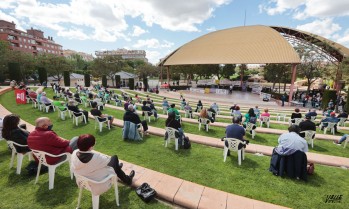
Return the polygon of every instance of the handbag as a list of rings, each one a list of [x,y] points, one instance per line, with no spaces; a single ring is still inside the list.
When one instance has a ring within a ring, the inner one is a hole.
[[[315,167],[313,163],[308,163],[307,166],[307,173],[308,175],[312,175],[314,173]]]
[[[143,183],[142,185],[137,188],[136,187],[136,192],[137,194],[143,201],[148,203],[149,202],[155,197],[157,193],[156,192],[153,188],[150,187],[148,183]]]

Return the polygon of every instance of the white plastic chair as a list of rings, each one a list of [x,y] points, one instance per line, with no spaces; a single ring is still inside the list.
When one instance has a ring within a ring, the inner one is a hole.
[[[197,112],[200,112],[203,108],[203,106],[198,106],[197,108]]]
[[[300,122],[304,121],[303,120],[302,118],[297,118],[291,119],[290,117],[289,122],[289,126],[294,125],[295,125],[299,126]],[[294,123],[292,123],[292,120],[294,120]]]
[[[45,110],[47,114],[51,106],[52,107],[54,112],[55,110],[55,108],[52,103],[50,105],[42,104],[43,110],[44,112]]]
[[[80,120],[85,122],[86,125],[86,122],[87,124],[85,115],[81,112],[72,112],[73,120],[73,125],[75,122],[76,126],[78,126],[79,118]]]
[[[316,116],[311,116],[311,120],[313,123],[316,119]]]
[[[56,168],[66,162],[70,163],[69,164],[69,169],[70,167],[71,154],[69,153],[63,153],[58,155],[54,155],[43,151],[33,150],[32,148],[32,153],[35,155],[39,162],[37,174],[35,182],[35,184],[37,183],[39,178],[41,167],[42,164],[48,167],[49,175],[49,190],[53,189],[54,188],[54,184],[55,170]],[[46,156],[55,157],[59,157],[66,156],[66,159],[60,161],[54,165],[52,165],[48,164],[46,160]],[[71,179],[73,179],[73,173],[71,169],[70,170]]]
[[[208,133],[209,129],[209,124],[210,120],[206,118],[199,118],[199,126],[198,127],[200,132],[201,129],[201,125],[205,125],[204,126],[206,125],[206,130]]]
[[[58,118],[59,117],[63,120],[65,120],[66,115],[68,111],[68,110],[66,107],[65,110],[61,110],[59,107],[55,106],[55,107],[58,111],[57,110],[58,114]]]
[[[95,181],[80,175],[75,174],[76,179],[78,187],[80,188],[79,194],[78,201],[77,209],[80,207],[81,198],[82,196],[82,190],[85,189],[91,192],[92,198],[92,208],[94,209],[98,209],[99,207],[99,196],[101,195],[93,195],[91,190],[92,190],[90,185],[91,183],[96,184],[103,184],[106,182],[111,180],[111,182],[114,186],[115,195],[116,201],[116,205],[119,206],[119,196],[118,189],[117,176],[113,174],[108,175],[107,177],[100,181]]]
[[[31,98],[32,103],[32,107],[37,108],[38,104],[37,100],[33,98]]]
[[[178,142],[179,138],[177,137],[176,136],[176,132],[179,136],[179,131],[175,129],[170,127],[166,127],[165,129],[168,135],[165,141],[165,147],[167,147],[167,144],[171,142],[170,141],[171,139],[175,140],[175,150],[178,150]]]
[[[282,113],[277,113],[277,121],[279,121],[283,120],[285,123],[286,118],[286,114]]]
[[[163,114],[168,114],[168,107],[166,106],[162,106],[163,108]]]
[[[346,138],[345,143],[343,148],[345,148],[349,140],[349,134]]]
[[[7,143],[10,148],[12,152],[10,164],[10,168],[14,167],[13,166],[14,159],[16,154],[17,154],[17,167],[16,174],[18,174],[18,176],[21,172],[21,168],[23,159],[25,155],[28,155],[29,157],[29,161],[32,160],[32,152],[20,153],[17,152],[15,147],[14,145],[18,146],[19,147],[28,147],[27,145],[23,145],[16,143],[12,141],[7,141]]]
[[[251,123],[248,122],[246,125],[245,131],[248,132],[252,131],[250,132],[252,132],[251,137],[252,135],[252,139],[254,139],[256,131],[255,133],[255,129],[254,131],[253,126],[255,126],[255,124]]]
[[[338,123],[334,123],[328,122],[328,123],[327,127],[324,127],[324,134],[326,134],[328,129],[330,130],[330,133],[331,131],[334,136],[335,134],[335,130],[334,126]],[[322,128],[323,124],[323,123],[321,123],[320,125]]]
[[[345,127],[345,121],[348,119],[346,118],[338,118],[341,120],[338,122],[338,126],[342,126]]]
[[[260,127],[262,127],[264,122],[265,124],[266,122],[268,129],[270,125],[270,117],[264,116],[260,116]]]
[[[102,118],[98,116],[95,116],[95,129],[97,128],[97,124],[98,124],[100,132],[102,132],[103,124],[106,123],[108,127],[109,131],[110,129],[110,120],[107,119],[109,118]]]
[[[147,111],[142,111],[144,116],[144,120],[149,120],[149,122],[151,122],[150,115],[149,117],[149,112]]]
[[[228,151],[228,150],[238,152],[238,164],[241,165],[241,157],[243,161],[245,159],[244,152],[245,154],[244,147],[243,147],[239,150],[238,148],[239,144],[244,144],[246,143],[241,141],[241,140],[234,138],[225,138],[225,142],[226,140],[228,143],[228,147],[224,145],[224,152],[223,150],[224,162],[225,162],[227,157]]]
[[[185,117],[188,118],[192,118],[192,113],[190,113],[190,110],[185,110]]]
[[[314,140],[314,137],[316,132],[312,130],[306,130],[299,133],[303,133],[305,134],[304,138],[308,143],[309,145],[310,143],[313,149]]]

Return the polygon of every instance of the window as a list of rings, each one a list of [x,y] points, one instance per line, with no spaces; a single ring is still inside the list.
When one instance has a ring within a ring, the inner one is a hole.
[[[21,49],[23,46],[21,43],[20,45]]]

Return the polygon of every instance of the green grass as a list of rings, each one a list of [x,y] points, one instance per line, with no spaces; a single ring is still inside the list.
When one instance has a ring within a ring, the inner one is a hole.
[[[168,148],[164,148],[164,142],[163,137],[147,136],[140,142],[124,141],[121,136],[121,128],[114,128],[110,131],[105,130],[101,133],[95,129],[92,121],[86,125],[81,124],[77,127],[73,125],[71,120],[61,121],[56,113],[42,113],[28,105],[17,106],[14,101],[12,91],[0,97],[0,102],[12,112],[18,113],[25,120],[31,123],[38,117],[44,115],[52,119],[55,131],[62,137],[69,139],[76,135],[87,133],[95,134],[97,141],[95,149],[109,155],[117,154],[123,160],[186,180],[228,192],[259,200],[294,208],[349,208],[349,184],[348,171],[339,168],[317,165],[314,175],[309,177],[308,182],[304,182],[285,178],[275,177],[268,170],[270,157],[266,156],[260,157],[248,153],[241,166],[237,166],[237,153],[233,153],[224,164],[221,149],[214,148],[193,143],[191,149],[175,151],[173,142]],[[5,160],[0,161],[0,186],[4,192],[0,193],[0,208],[14,208],[14,201],[19,208],[74,208],[76,205],[78,192],[75,182],[70,180],[67,165],[57,169],[55,187],[53,191],[48,191],[48,174],[41,175],[38,185],[34,185],[34,177],[26,177],[24,168],[21,176],[14,175],[15,169],[8,170],[10,155],[5,146],[0,146],[0,157]],[[131,189],[127,187],[120,187],[120,195],[122,208],[163,208],[167,207],[155,201],[151,205],[143,204]],[[115,205],[112,190],[101,196],[101,208],[109,208]],[[344,198],[341,204],[324,204],[324,195],[342,194]],[[84,192],[83,208],[89,208],[91,203],[89,194]],[[160,120],[149,125],[153,125],[164,126],[164,122]],[[117,110],[104,110],[108,115],[110,111],[118,117]],[[191,128],[185,124],[185,133]],[[15,200],[21,197],[21,201]],[[197,133],[197,126],[194,127]]]

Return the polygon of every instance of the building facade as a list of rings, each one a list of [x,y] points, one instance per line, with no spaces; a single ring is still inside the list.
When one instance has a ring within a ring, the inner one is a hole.
[[[48,53],[62,56],[63,54],[62,46],[54,42],[53,38],[49,36],[46,39],[44,36],[44,32],[40,30],[31,28],[26,30],[26,32],[16,29],[16,23],[10,22],[4,20],[0,20],[0,40],[8,41],[10,45],[11,49],[31,53],[35,55],[42,53]]]
[[[132,50],[122,49],[118,49],[116,50],[110,50],[100,51],[96,51],[95,54],[97,58],[102,58],[109,55],[114,56],[120,55],[123,59],[138,59],[148,62],[148,59],[146,58],[146,54],[145,50]]]
[[[72,55],[77,54],[81,56],[83,60],[87,61],[91,61],[95,58],[91,55],[93,54],[89,54],[82,52],[78,52],[73,50],[67,49],[68,50],[63,50],[63,55],[67,58],[71,58]]]

